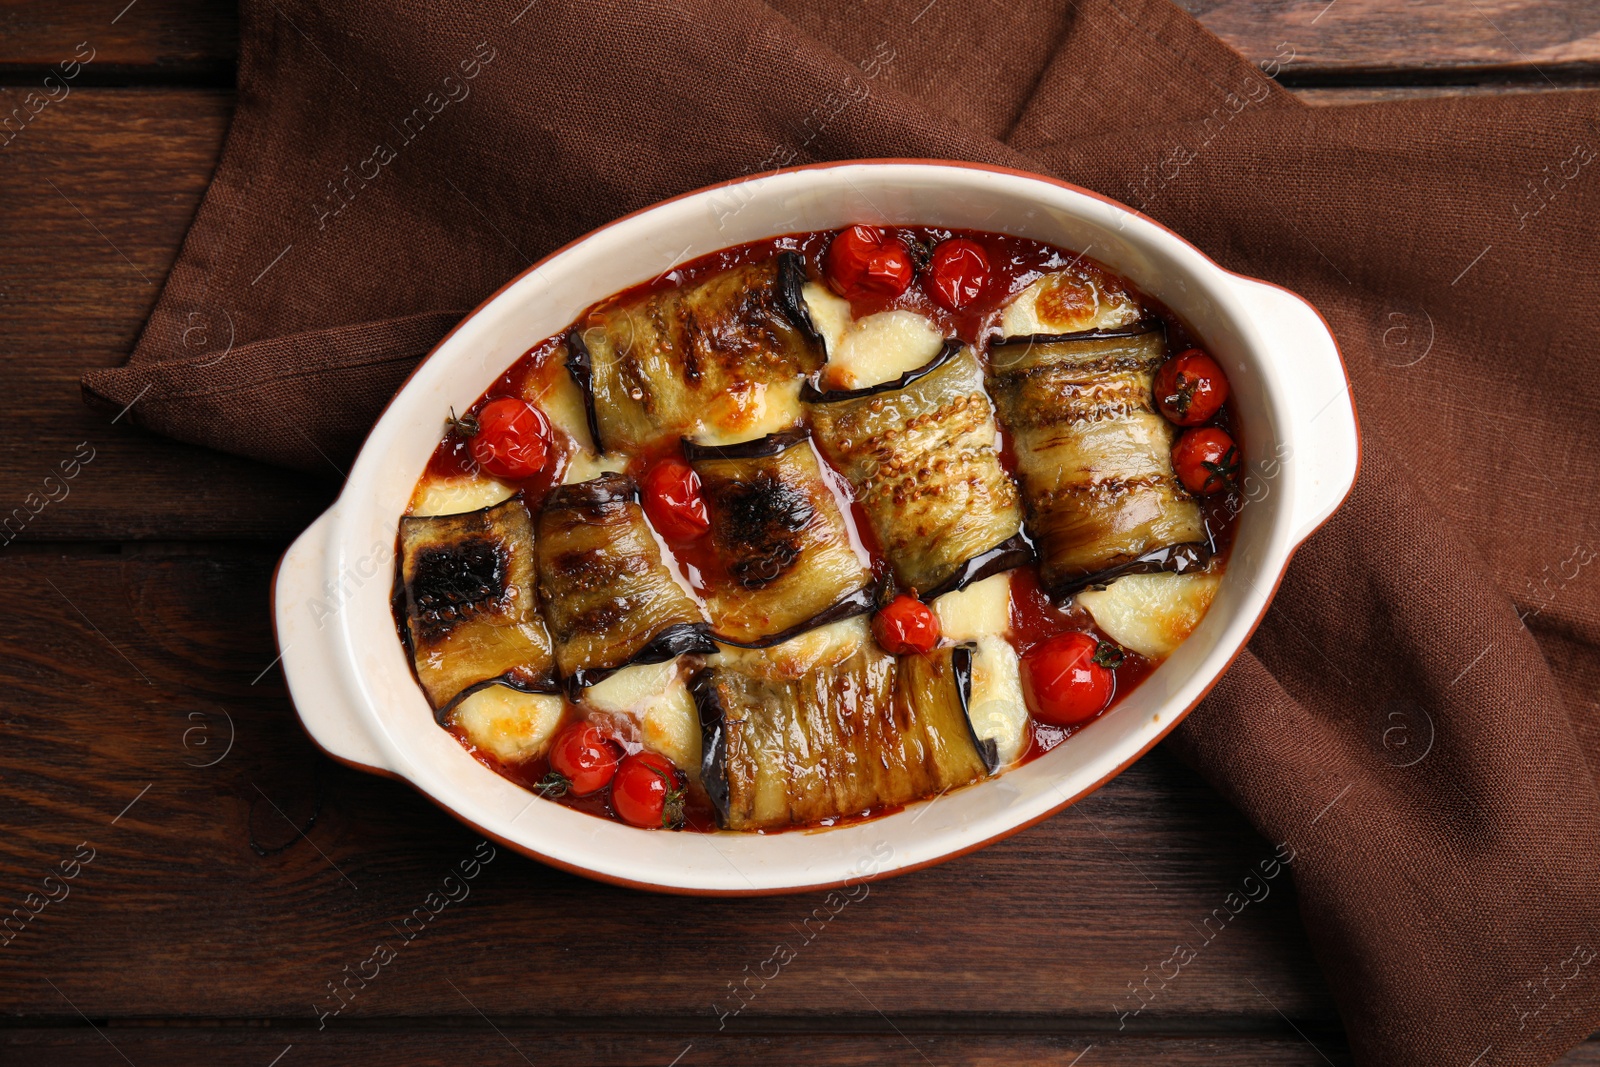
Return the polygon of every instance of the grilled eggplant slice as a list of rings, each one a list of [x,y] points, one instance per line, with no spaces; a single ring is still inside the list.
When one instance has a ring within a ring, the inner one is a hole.
[[[702,782],[724,828],[740,830],[775,828],[861,813],[873,807],[901,805],[984,775],[985,758],[964,715],[971,684],[970,648],[962,646],[896,662],[869,640],[864,620],[850,620],[831,626],[832,654],[818,659],[812,649],[788,660],[806,665],[800,673],[774,669],[773,662],[734,652],[718,657],[691,682],[704,732]],[[795,640],[814,641],[814,633]]]
[[[989,387],[1002,423],[1010,433],[1020,478],[1027,531],[1039,549],[1041,585],[1057,597],[1150,561],[1153,554],[1181,544],[1201,544],[1207,535],[1198,503],[1178,484],[1169,458],[1175,432],[1152,406],[1152,377],[1165,355],[1164,335],[1159,323],[1069,336],[1008,339],[990,347]]]
[[[850,482],[899,584],[930,598],[1032,560],[1032,551],[1020,536],[1022,517],[1016,487],[998,460],[994,413],[984,389],[983,373],[971,350],[951,340],[930,363],[878,388],[811,395],[814,433],[824,455]]]
[[[903,736],[921,735],[924,741],[924,762],[938,791],[979,779],[1000,765],[994,740],[979,740],[969,716],[973,676],[974,645],[965,644],[899,657],[895,688],[895,716]]]
[[[685,653],[716,651],[698,607],[673,577],[648,526],[632,479],[623,474],[606,474],[590,481],[559,487],[547,499],[539,519],[539,585],[542,605],[555,645],[555,660],[573,691],[593,684],[622,667],[634,663],[659,663]]]
[[[717,564],[701,575],[709,589],[706,602],[718,640],[734,645],[763,646],[778,643],[806,629],[870,610],[876,599],[871,570],[857,555],[836,499],[826,481],[806,431],[800,429],[729,447],[701,446],[685,439],[684,454],[699,476],[711,523],[709,536]]]
[[[600,305],[586,315],[568,337],[570,372],[588,398],[592,430],[603,451],[628,451],[662,436],[701,434],[748,436],[787,425],[800,414],[793,400],[800,378],[816,372],[825,360],[822,340],[810,319],[801,294],[805,279],[804,265],[794,252],[783,252],[768,261],[732,268],[692,285],[675,287],[622,303]]]
[[[460,515],[402,517],[400,525],[400,579],[408,641],[417,676],[441,724],[458,701],[484,686],[498,684],[528,692],[557,692],[550,638],[538,609],[536,586],[538,564],[530,515],[519,496],[492,507]]]

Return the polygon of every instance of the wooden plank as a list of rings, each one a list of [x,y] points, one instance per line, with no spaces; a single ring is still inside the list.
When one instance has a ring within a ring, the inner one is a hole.
[[[6,203],[6,225],[0,228],[0,332],[7,352],[0,371],[7,416],[0,429],[7,461],[0,470],[0,515],[15,520],[0,541],[8,540],[22,521],[24,539],[191,537],[289,537],[305,526],[331,498],[339,475],[310,479],[157,437],[84,407],[77,382],[86,369],[123,363],[166,276],[215,164],[232,106],[231,94],[214,90],[80,90],[43,110],[0,151],[0,202]],[[93,457],[61,488],[61,463]],[[53,493],[59,500],[40,506]]]
[[[1506,84],[1484,83],[1465,85],[1422,85],[1410,86],[1301,88],[1290,90],[1304,103],[1315,106],[1341,106],[1388,101],[1421,99],[1433,97],[1478,94],[1500,95],[1584,91],[1600,88],[1600,81],[1577,79],[1570,82],[1562,82],[1560,88],[1554,89],[1544,84]]]
[[[1552,0],[1534,5],[1521,0],[1487,0],[1463,5],[1378,0],[1176,0],[1211,30],[1244,54],[1258,61],[1281,55],[1280,45],[1288,43],[1296,56],[1284,74],[1290,81],[1387,72],[1388,76],[1440,76],[1472,70],[1494,70],[1542,81],[1540,71],[1555,79],[1600,67],[1600,9],[1587,0]],[[67,0],[52,4],[5,0],[0,5],[0,69],[11,68],[14,78],[43,73],[51,65],[71,56],[78,42],[88,39],[97,52],[88,77],[136,77],[161,81],[226,78],[236,56],[238,31],[234,7],[193,0],[141,0],[124,10],[127,0]]]
[[[62,553],[38,546],[0,558],[0,691],[8,692],[8,744],[0,753],[0,910],[39,909],[2,950],[0,1000],[11,1013],[70,1024],[87,1017],[273,1018],[314,1029],[324,1010],[333,1029],[371,1018],[472,1015],[462,998],[493,1017],[617,1015],[689,1019],[699,1028],[826,1016],[1001,1020],[1076,1019],[1091,1029],[1185,1025],[1219,1014],[1264,1024],[1283,1013],[1328,1024],[1335,1017],[1299,925],[1287,875],[1228,922],[1200,928],[1271,850],[1196,776],[1160,750],[1080,805],[1004,842],[941,867],[869,886],[855,901],[829,908],[824,894],[723,901],[656,896],[600,885],[498,850],[461,899],[415,930],[404,922],[476,848],[480,838],[402,784],[333,766],[301,733],[276,671],[265,609],[270,557],[211,545]],[[58,903],[25,903],[81,847],[94,852]],[[1159,975],[1180,942],[1198,953],[1170,982]],[[1149,1008],[1138,1014],[1128,985],[1148,981]],[[781,943],[796,957],[775,974],[768,963]],[[370,962],[381,943],[396,957],[384,967]]]
[[[10,67],[16,76],[43,74],[51,67],[74,57],[93,56],[82,77],[91,84],[135,74],[164,81],[221,79],[230,84],[239,36],[236,4],[189,0],[70,0],[64,3],[39,3],[32,0],[0,0],[0,70]],[[89,46],[79,53],[80,42]]]
[[[1472,71],[1494,71],[1540,83],[1593,74],[1600,69],[1600,7],[1587,0],[1529,3],[1524,0],[1483,0],[1462,4],[1371,0],[1175,0],[1214,33],[1243,54],[1257,61],[1277,59],[1284,82],[1299,85],[1331,78],[1370,77],[1375,85],[1456,76]]]
[[[126,1063],[160,1063],[176,1067],[208,1067],[219,1062],[302,1067],[343,1067],[354,1062],[510,1067],[606,1064],[693,1067],[740,1066],[756,1063],[798,1063],[860,1067],[939,1064],[946,1067],[1028,1064],[1043,1067],[1108,1067],[1160,1064],[1176,1067],[1212,1067],[1219,1063],[1246,1063],[1260,1067],[1319,1067],[1350,1062],[1342,1047],[1321,1034],[1306,1040],[1284,1027],[1285,1036],[1111,1036],[1094,1032],[1075,1034],[954,1034],[926,1031],[901,1022],[898,1033],[879,1022],[879,1032],[828,1033],[830,1020],[818,1020],[803,1034],[731,1035],[692,1030],[634,1033],[611,1031],[575,1032],[561,1024],[526,1026],[496,1021],[497,1032],[476,1015],[448,1032],[385,1029],[341,1033],[288,1030],[207,1031],[91,1030],[24,1030],[0,1033],[0,1059],[17,1067],[69,1062],[87,1067],[126,1067]],[[1600,1058],[1578,1054],[1560,1062],[1572,1066],[1600,1062]]]
[[[500,1067],[608,1064],[653,1067],[671,1064],[683,1067],[741,1067],[754,1063],[802,1063],[840,1067],[875,1067],[889,1064],[988,1067],[1023,1064],[1057,1067],[1163,1064],[1172,1067],[1211,1067],[1224,1062],[1259,1067],[1323,1067],[1351,1062],[1340,1036],[1313,1029],[1303,1036],[1280,1024],[1283,1034],[1133,1035],[1087,1031],[954,1033],[920,1028],[911,1020],[879,1020],[877,1030],[846,1030],[834,1019],[808,1020],[804,1034],[773,1032],[749,1034],[663,1026],[644,1033],[622,1020],[605,1029],[578,1029],[566,1020],[515,1021],[471,1016],[441,1030],[442,1022],[386,1021],[381,1028],[314,1031],[282,1026],[217,1029],[160,1029],[147,1026],[0,1031],[0,1059],[14,1067],[70,1063],[84,1067],[125,1067],[125,1063],[159,1063],[174,1067],[210,1067],[219,1062],[295,1067],[340,1067],[363,1062],[449,1067],[463,1063]],[[1576,1046],[1553,1067],[1598,1067],[1600,1045],[1592,1041]]]

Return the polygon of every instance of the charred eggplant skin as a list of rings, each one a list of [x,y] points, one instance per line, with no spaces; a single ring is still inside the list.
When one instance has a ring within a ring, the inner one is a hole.
[[[607,474],[590,481],[559,487],[548,496],[539,519],[541,603],[555,644],[555,657],[571,692],[584,688],[630,664],[660,662],[685,653],[715,651],[708,627],[697,606],[674,580],[646,523],[634,480],[622,474]]]
[[[1172,545],[1153,550],[1139,557],[1106,570],[1064,583],[1058,595],[1068,595],[1087,589],[1106,586],[1117,578],[1129,574],[1171,573],[1178,574],[1194,573],[1205,569],[1216,552],[1208,530],[1207,541]]]
[[[706,599],[718,641],[751,648],[778,643],[804,630],[871,609],[874,580],[870,568],[856,556],[845,521],[810,444],[808,430],[787,431],[733,446],[707,447],[685,440],[683,453],[698,474],[711,523],[708,535],[718,566],[702,575],[708,586]]]
[[[575,326],[568,330],[566,338],[567,356],[566,365],[569,375],[583,398],[587,425],[591,440],[595,445],[597,451],[603,451],[594,400],[593,361],[581,329]]]
[[[1021,534],[1023,519],[1016,486],[1000,461],[995,411],[984,389],[984,374],[972,351],[953,341],[931,362],[877,388],[822,394],[810,406],[815,437],[822,454],[849,481],[900,589],[914,589],[925,599],[958,589],[980,578],[1030,561],[1033,556]]]
[[[1166,355],[1164,327],[1156,322],[1133,327],[1045,337],[1010,338],[991,345],[988,382],[1002,424],[1010,432],[1022,491],[1026,530],[1039,552],[1041,585],[1054,598],[1134,568],[1149,567],[1164,549],[1203,542],[1207,536],[1199,505],[1177,480],[1169,457],[1175,432],[1153,407],[1152,376]]]
[[[802,428],[774,433],[751,441],[721,446],[700,444],[687,437],[680,439],[684,457],[690,464],[713,460],[732,460],[768,458],[780,455],[796,445],[809,439],[811,431]]]
[[[1025,533],[1019,532],[994,547],[966,560],[946,580],[926,591],[918,590],[918,598],[925,603],[929,603],[946,594],[964,589],[968,586],[991,576],[1032,563],[1037,558],[1034,546]]]
[[[520,495],[481,511],[443,516],[401,518],[397,581],[403,631],[418,679],[441,723],[460,700],[487,685],[499,684],[530,692],[558,692],[550,639],[537,605],[537,563],[531,519]]]
[[[702,753],[701,782],[722,826],[727,826],[729,818],[729,784],[727,776],[727,740],[724,724],[726,713],[716,682],[715,670],[702,668],[690,677],[688,687],[696,708],[702,734]]]
[[[815,373],[825,360],[824,345],[801,296],[806,270],[797,253],[785,251],[766,261],[732,268],[693,283],[619,303],[602,303],[585,314],[568,334],[568,372],[584,396],[591,432],[600,451],[627,451],[660,436],[693,433],[734,395],[755,387],[770,387]]]
[[[777,257],[777,293],[780,309],[790,322],[821,350],[825,346],[824,338],[814,323],[803,295],[803,288],[808,279],[804,261],[800,255],[792,251],[782,251]]]

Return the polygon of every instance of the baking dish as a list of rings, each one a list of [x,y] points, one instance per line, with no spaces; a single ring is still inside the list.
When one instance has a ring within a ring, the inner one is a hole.
[[[1226,271],[1169,230],[1104,197],[1048,178],[973,164],[927,161],[863,161],[812,166],[729,183],[680,196],[616,221],[568,245],[516,277],[458,325],[417,368],[372,429],[337,502],[289,548],[273,581],[276,634],[291,695],[308,734],[329,756],[356,767],[401,778],[473,828],[534,858],[599,879],[659,891],[720,895],[785,893],[902,873],[965,853],[1043,819],[1110,780],[1173,728],[1227,669],[1265,613],[1294,549],[1335,511],[1355,482],[1360,441],[1349,385],[1333,336],[1315,308],[1285,289]],[[716,249],[786,233],[860,223],[982,229],[1024,236],[1087,253],[1174,310],[1228,371],[1243,436],[1245,499],[1226,576],[1202,625],[1128,698],[1051,753],[998,777],[867,822],[776,834],[645,833],[543,801],[481,765],[435,722],[398,640],[390,602],[396,524],[451,408],[464,410],[512,362],[596,300]]]

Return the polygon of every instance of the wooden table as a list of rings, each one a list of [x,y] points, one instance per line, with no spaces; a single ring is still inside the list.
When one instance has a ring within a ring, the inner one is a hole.
[[[1308,949],[1287,883],[1244,912],[1135,1019],[1131,993],[1270,850],[1203,782],[1159,749],[1092,798],[1031,830],[956,863],[881,884],[824,923],[806,923],[821,895],[726,902],[653,897],[587,882],[502,851],[411,941],[398,926],[476,846],[479,838],[402,785],[335,767],[302,734],[273,663],[266,588],[276,555],[331,499],[338,486],[155,438],[83,408],[75,381],[85,368],[119,364],[131,348],[210,176],[229,119],[237,29],[233,13],[192,0],[3,0],[0,18],[1,111],[88,38],[98,54],[71,91],[0,152],[1,512],[23,503],[73,453],[93,459],[0,553],[0,679],[6,743],[0,751],[0,908],[38,912],[0,951],[0,1063],[136,1064],[557,1063],[1015,1063],[1318,1064],[1348,1059],[1338,1019]],[[1296,54],[1281,77],[1314,104],[1339,105],[1403,93],[1542,90],[1600,78],[1600,10],[1589,0],[1528,5],[1514,0],[1184,0],[1207,24],[1250,57]],[[781,942],[799,954],[734,1016],[731,985],[757,972]],[[370,982],[349,981],[340,1014],[331,992],[382,944],[395,955]],[[1588,1043],[1562,1062],[1600,1064],[1600,1044]]]

